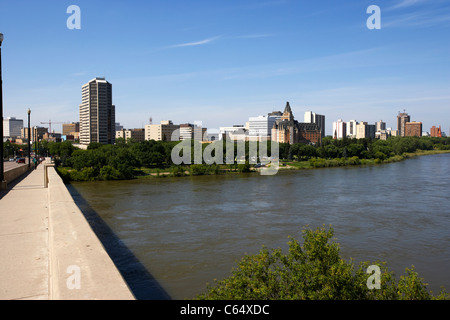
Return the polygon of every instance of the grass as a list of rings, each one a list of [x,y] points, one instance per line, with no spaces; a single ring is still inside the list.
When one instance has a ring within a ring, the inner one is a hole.
[[[411,157],[427,155],[441,154],[450,153],[450,150],[440,150],[434,149],[436,150],[417,150],[416,152],[412,153],[405,153],[406,157]]]

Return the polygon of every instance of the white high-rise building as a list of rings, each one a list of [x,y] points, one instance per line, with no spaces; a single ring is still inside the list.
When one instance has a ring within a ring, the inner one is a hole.
[[[346,127],[347,135],[348,138],[356,138],[357,134],[357,128],[358,122],[355,120],[350,120],[350,121],[346,123]]]
[[[112,103],[112,85],[103,78],[99,78],[97,77],[86,84],[82,86],[82,102],[80,105],[80,143],[86,145],[95,142],[106,144],[115,144],[116,125],[115,118],[115,107]]]
[[[23,120],[21,119],[17,119],[14,117],[8,117],[3,119],[3,136],[6,137],[16,138],[21,137],[21,131],[23,128]]]
[[[346,122],[342,121],[344,120],[339,119],[337,122],[333,122],[333,138],[336,139],[342,139],[347,136],[346,126]]]
[[[248,122],[249,124],[248,128],[249,136],[256,137],[256,136],[264,138],[268,138],[270,140],[272,128],[277,120],[281,119],[282,114],[280,113],[273,112],[266,116],[250,117]]]
[[[375,137],[375,125],[370,125],[366,122],[360,122],[357,126],[356,132],[357,132],[356,138],[359,139],[369,138],[374,139]]]
[[[307,123],[313,123],[317,124],[322,133],[322,137],[325,137],[325,117],[324,115],[320,115],[310,111],[306,111],[304,115],[304,122]]]

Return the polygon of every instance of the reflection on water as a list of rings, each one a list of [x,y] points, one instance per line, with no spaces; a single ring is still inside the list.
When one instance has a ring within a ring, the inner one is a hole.
[[[276,176],[243,175],[165,178],[112,182],[75,183],[71,186],[80,194],[173,299],[190,298],[205,290],[206,283],[228,276],[236,261],[244,255],[258,252],[262,246],[287,248],[288,236],[301,237],[301,229],[307,225],[312,228],[332,224],[343,255],[346,259],[353,258],[357,261],[387,260],[389,268],[399,275],[404,273],[405,268],[414,265],[421,276],[430,284],[429,288],[437,293],[441,285],[450,288],[450,211],[448,207],[450,180],[450,154],[418,157],[397,163],[378,166],[320,169],[316,170],[280,172]]]

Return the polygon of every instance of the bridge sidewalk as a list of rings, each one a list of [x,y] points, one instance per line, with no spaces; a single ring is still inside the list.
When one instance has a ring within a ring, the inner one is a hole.
[[[39,165],[37,169],[32,171],[23,178],[11,184],[8,189],[0,192],[0,250],[1,254],[0,265],[0,299],[5,300],[25,299],[30,300],[45,300],[49,298],[49,245],[48,220],[49,216],[48,199],[48,191],[44,187],[44,165]]]

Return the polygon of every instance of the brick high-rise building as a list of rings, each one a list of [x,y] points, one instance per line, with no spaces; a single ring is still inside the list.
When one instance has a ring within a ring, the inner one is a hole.
[[[433,126],[430,131],[430,136],[433,137],[442,137],[441,125],[440,127],[439,125],[439,128],[438,128],[434,126]]]
[[[421,137],[422,135],[422,122],[417,122],[413,121],[415,122],[407,122],[405,125],[405,132],[404,136],[414,136]]]

